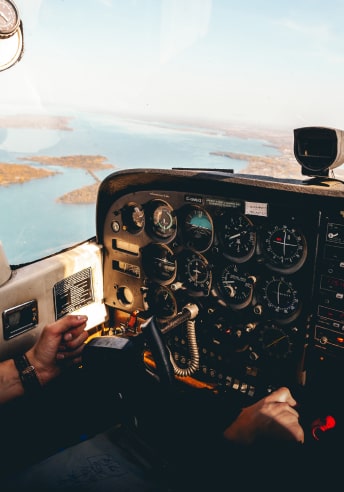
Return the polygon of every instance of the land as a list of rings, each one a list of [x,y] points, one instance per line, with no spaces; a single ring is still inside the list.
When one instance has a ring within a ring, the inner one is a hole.
[[[46,156],[26,157],[21,159],[24,161],[35,162],[47,166],[57,166],[79,168],[83,169],[92,176],[95,182],[94,184],[80,188],[57,198],[57,202],[78,204],[85,203],[96,203],[97,193],[100,182],[94,171],[99,170],[114,168],[112,164],[107,163],[104,156],[97,155],[93,156],[87,155],[75,155],[70,156],[54,157]],[[33,166],[16,164],[8,164],[0,163],[0,186],[7,186],[12,184],[23,183],[35,179],[40,179],[57,174],[57,171],[53,171]]]
[[[300,164],[296,160],[294,156],[289,151],[285,150],[281,155],[273,156],[254,156],[245,154],[226,152],[212,152],[213,155],[218,155],[232,159],[245,161],[248,164],[239,172],[242,174],[269,176],[275,178],[297,179],[301,179],[302,177]]]
[[[22,115],[14,114],[12,115],[0,116],[0,128],[30,128],[47,129],[69,131],[73,131],[73,129],[69,123],[72,118],[71,117],[48,115]]]
[[[43,169],[39,169],[32,166],[23,165],[17,164],[8,164],[0,163],[0,186],[8,186],[12,184],[24,183],[31,180],[36,179],[44,178],[55,175],[56,172]]]
[[[99,155],[73,155],[58,157],[45,156],[25,157],[21,159],[26,162],[37,163],[45,167],[31,166],[27,164],[12,164],[0,163],[0,187],[20,183],[24,183],[33,179],[41,179],[55,175],[58,171],[45,168],[52,166],[70,167],[83,169],[92,176],[95,182],[90,185],[77,189],[57,198],[57,202],[72,204],[95,203],[100,182],[94,171],[106,169],[113,169],[117,166],[106,162],[106,157]],[[275,156],[259,156],[215,150],[210,154],[229,158],[229,169],[231,159],[244,161],[247,165],[239,173],[246,174],[268,176],[275,178],[298,179],[303,179],[301,168],[294,155],[293,148],[293,136],[284,131],[241,127],[236,126],[228,128],[224,125],[220,130],[230,137],[236,136],[240,138],[261,140],[266,146],[275,148],[280,152]],[[60,117],[34,117],[24,116],[20,118],[16,117],[11,118],[7,116],[6,119],[0,117],[0,127],[7,126],[22,127],[27,125],[33,128],[33,120],[36,128],[51,128],[65,130],[71,130],[68,118]],[[337,168],[334,173],[338,179],[344,179],[344,170]],[[215,126],[212,132],[218,132]]]
[[[9,186],[13,184],[24,183],[36,179],[43,179],[55,175],[59,171],[48,169],[51,166],[60,166],[78,168],[83,169],[92,176],[94,180],[94,184],[77,189],[58,198],[58,202],[79,204],[84,203],[95,203],[100,182],[99,178],[95,175],[95,170],[112,169],[116,166],[106,162],[106,157],[99,155],[73,155],[71,156],[54,157],[48,156],[25,157],[21,159],[25,164],[10,163],[0,163],[0,186]],[[15,115],[0,116],[0,128],[27,128],[46,129],[66,131],[74,131],[70,124],[71,117],[48,115]],[[37,163],[45,167],[33,166],[25,163]]]

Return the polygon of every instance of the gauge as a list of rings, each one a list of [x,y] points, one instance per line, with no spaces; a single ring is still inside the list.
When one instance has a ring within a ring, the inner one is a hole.
[[[176,274],[177,264],[175,257],[171,249],[167,246],[163,244],[151,244],[142,249],[142,259],[143,267],[147,276],[151,279],[159,283],[164,284],[171,282],[175,279]]]
[[[267,257],[267,265],[272,269],[279,271],[284,271],[288,270],[291,273],[295,272],[304,264],[307,254],[307,249],[305,237],[302,233],[298,232],[296,228],[290,227],[286,225],[276,225],[267,230],[263,246]]]
[[[145,222],[145,215],[143,210],[141,206],[135,203],[129,203],[122,209],[122,213],[123,229],[127,229],[130,232],[135,233],[140,232],[144,228]]]
[[[176,299],[174,295],[169,288],[160,285],[160,286],[151,287],[148,292],[147,297],[147,301],[150,309],[155,316],[160,319],[168,319],[177,314],[177,303]]]
[[[292,282],[287,280],[283,277],[277,278],[273,277],[272,279],[267,280],[263,288],[263,299],[268,309],[272,312],[274,316],[280,319],[287,318],[289,319],[295,317],[298,312],[300,307],[300,301],[296,289],[293,287]]]
[[[16,6],[13,1],[9,0],[0,0],[0,38],[6,38],[12,36],[16,32],[18,28],[20,23],[20,19],[18,10]]]
[[[239,263],[247,261],[253,256],[256,244],[256,233],[253,224],[247,216],[235,214],[235,215],[227,214],[221,217],[220,231],[219,235],[221,244],[222,244],[224,256],[233,261]]]
[[[240,267],[236,264],[232,264],[229,264],[223,268],[219,276],[219,286],[221,291],[225,297],[225,300],[228,305],[234,309],[241,309],[247,307],[250,303],[252,299],[254,285],[256,281],[256,277],[240,271]]]
[[[265,354],[269,357],[277,359],[283,359],[287,357],[291,352],[291,347],[292,345],[288,334],[280,327],[273,324],[264,326],[259,332],[259,338],[258,340]]]
[[[213,237],[213,223],[209,214],[204,209],[195,206],[189,208],[184,218],[183,225],[183,241],[187,248],[202,252],[206,251],[212,243]]]
[[[159,200],[154,200],[148,204],[147,209],[147,214],[149,222],[149,229],[152,234],[160,239],[166,240],[170,240],[175,236],[176,232],[177,224],[177,220],[172,208],[169,204],[163,201]]]
[[[182,256],[182,269],[184,276],[186,285],[189,289],[195,293],[208,293],[211,285],[212,275],[210,267],[205,257],[198,253],[189,251]]]

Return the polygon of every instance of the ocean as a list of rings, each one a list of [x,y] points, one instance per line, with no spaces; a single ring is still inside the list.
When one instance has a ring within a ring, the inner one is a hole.
[[[57,157],[79,155],[99,155],[105,157],[105,162],[113,165],[113,169],[95,171],[96,176],[101,180],[111,173],[120,170],[132,168],[156,168],[169,169],[174,167],[232,169],[237,172],[246,166],[246,161],[234,160],[223,156],[211,155],[211,152],[231,152],[254,155],[279,155],[279,151],[266,141],[226,136],[223,131],[203,128],[179,126],[169,124],[120,119],[107,115],[81,114],[69,121],[73,131],[45,129],[41,128],[20,128],[0,129],[0,163],[18,163],[42,167],[39,163],[21,159],[40,156]],[[66,204],[55,201],[61,195],[94,183],[92,176],[84,170],[59,166],[43,166],[59,173],[54,176],[8,186],[0,186],[0,236],[9,264],[15,265],[35,260],[92,237],[96,234],[95,214],[96,204]]]

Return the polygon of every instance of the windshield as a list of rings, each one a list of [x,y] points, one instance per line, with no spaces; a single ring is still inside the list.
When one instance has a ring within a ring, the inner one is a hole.
[[[132,168],[168,168],[179,167],[221,169],[302,179],[300,168],[293,155],[293,129],[308,126],[343,128],[343,28],[344,5],[342,1],[292,0],[288,2],[265,1],[203,0],[15,0],[22,24],[23,52],[16,64],[0,71],[0,238],[10,264],[17,264],[38,259],[95,235],[95,204],[99,183],[107,175],[118,170]],[[0,40],[0,63],[6,66],[6,54],[14,40],[4,35]],[[0,26],[7,21],[5,7],[9,0],[0,0]]]

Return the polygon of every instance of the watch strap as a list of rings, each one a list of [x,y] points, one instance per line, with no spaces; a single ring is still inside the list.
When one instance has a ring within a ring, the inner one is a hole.
[[[35,368],[29,361],[25,354],[23,354],[13,358],[14,362],[19,374],[25,392],[30,393],[39,392],[42,388],[36,372]]]

